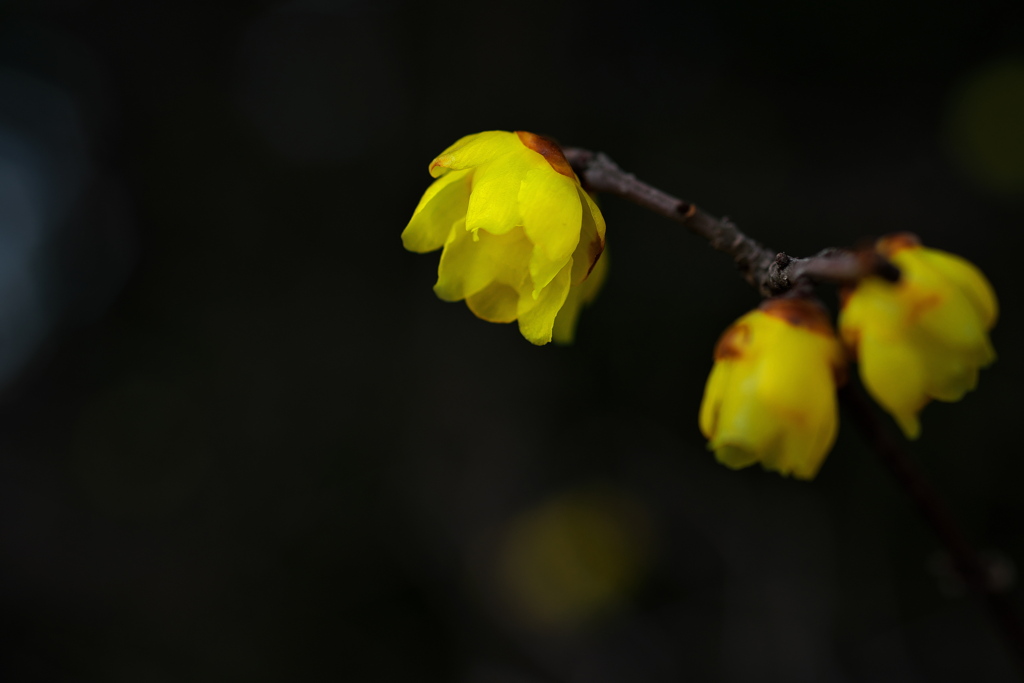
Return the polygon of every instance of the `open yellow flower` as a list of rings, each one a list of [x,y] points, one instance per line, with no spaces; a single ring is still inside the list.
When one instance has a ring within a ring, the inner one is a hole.
[[[731,468],[738,469],[760,462],[764,468],[802,479],[813,479],[835,440],[838,428],[836,388],[845,376],[845,355],[825,312],[815,301],[792,298],[767,299],[759,308],[744,315],[725,331],[715,348],[715,363],[707,382],[699,416],[700,428],[717,460]]]
[[[605,223],[598,208],[582,187],[559,147],[549,139],[526,132],[489,131],[463,137],[431,162],[428,170],[437,180],[427,189],[402,235],[405,248],[422,254],[443,247],[434,292],[445,301],[465,300],[472,313],[485,320],[505,323],[517,320],[523,336],[536,345],[552,341],[570,342],[580,306],[595,295],[604,270],[590,276],[604,249]]]
[[[907,438],[916,439],[920,433],[919,411],[931,400],[956,401],[977,385],[979,368],[987,366],[996,359],[988,334],[998,315],[997,299],[989,282],[975,266],[958,256],[922,246],[914,234],[902,233],[881,238],[875,249],[899,268],[902,277],[895,284],[874,276],[866,278],[845,294],[839,324],[841,338],[858,360],[860,376],[868,392],[897,422]]]

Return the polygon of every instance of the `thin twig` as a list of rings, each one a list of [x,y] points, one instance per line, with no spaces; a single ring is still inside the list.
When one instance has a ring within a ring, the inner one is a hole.
[[[694,204],[672,196],[639,180],[622,170],[604,154],[568,147],[563,151],[586,190],[619,196],[679,223],[708,241],[712,247],[732,256],[748,282],[766,297],[791,292],[802,292],[817,283],[854,284],[868,275],[877,275],[893,282],[899,279],[899,270],[872,250],[829,249],[808,258],[794,258],[782,252],[776,253],[746,235],[732,221],[707,214]],[[847,385],[839,394],[855,422],[944,545],[954,568],[966,587],[984,602],[1024,675],[1024,628],[1002,585],[995,581],[991,572],[963,533],[945,504],[904,451],[881,425],[874,410],[861,392]]]
[[[910,457],[882,424],[872,406],[862,391],[851,383],[839,391],[841,401],[869,444],[878,454],[944,545],[953,566],[966,588],[985,604],[1012,652],[1020,671],[1024,676],[1024,628],[1002,582],[995,580],[990,566],[984,562],[936,491],[921,474]]]
[[[740,231],[737,226],[726,218],[720,219],[706,213],[694,204],[672,196],[637,179],[631,174],[625,173],[606,155],[576,148],[569,148],[564,150],[567,159],[576,171],[587,190],[620,196],[663,216],[682,224],[692,232],[705,238],[711,246],[732,256],[749,283],[764,294],[768,295],[758,278],[767,271],[769,265],[775,258],[775,253],[767,249]]]
[[[622,171],[607,155],[577,148],[565,148],[563,152],[587,190],[619,196],[681,224],[692,232],[706,239],[712,247],[731,256],[737,264],[748,283],[766,297],[786,292],[802,281],[853,284],[868,274],[879,274],[891,280],[898,279],[898,270],[871,250],[855,251],[831,249],[809,258],[794,258],[767,248],[741,231],[731,220],[710,215],[694,204],[670,195],[639,180],[633,175]]]

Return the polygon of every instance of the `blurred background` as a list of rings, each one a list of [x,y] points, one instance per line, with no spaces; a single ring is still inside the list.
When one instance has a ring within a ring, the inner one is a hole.
[[[404,253],[399,236],[426,185],[428,161],[460,136],[487,129],[528,130],[610,154],[626,170],[736,223],[771,247],[799,256],[904,229],[978,264],[995,284],[1004,312],[992,338],[1002,357],[964,402],[928,406],[913,454],[979,546],[1011,569],[1024,561],[1020,418],[1022,289],[1019,284],[1024,212],[1024,4],[1002,2],[743,0],[673,4],[637,0],[612,11],[572,0],[501,4],[347,0],[239,2],[4,0],[0,15],[0,677],[14,681],[456,681],[470,683],[725,681],[1012,681],[1015,668],[985,614],[951,579],[935,537],[848,420],[816,482],[794,482],[756,468],[734,473],[714,463],[696,427],[697,411],[717,335],[758,301],[727,259],[676,226],[612,197],[603,200],[612,262],[606,289],[582,318],[574,347],[532,347],[513,326],[487,324],[432,295],[438,256]]]

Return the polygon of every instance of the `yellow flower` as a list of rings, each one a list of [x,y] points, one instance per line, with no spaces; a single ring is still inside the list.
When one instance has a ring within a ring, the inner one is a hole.
[[[465,300],[472,313],[487,321],[507,323],[517,319],[522,335],[534,344],[546,344],[554,337],[561,342],[570,342],[580,306],[595,295],[603,270],[588,279],[604,249],[605,222],[594,202],[585,191],[558,146],[546,138],[525,132],[489,131],[463,137],[431,162],[429,171],[436,179],[424,194],[402,236],[405,248],[422,254],[443,247],[434,291],[443,301]]]
[[[840,333],[844,342],[858,360],[860,376],[869,393],[897,422],[907,438],[916,439],[920,433],[919,412],[930,400],[957,401],[977,384],[978,370],[995,361],[995,354],[987,334],[998,316],[998,305],[993,289],[982,273],[968,261],[949,253],[923,247],[914,235],[903,233],[881,238],[875,249],[899,268],[901,276],[898,282],[892,283],[875,276],[866,278],[844,296],[844,305],[839,317]]]
[[[836,388],[844,376],[846,359],[826,314],[819,304],[804,299],[780,298],[766,300],[759,308],[741,317],[722,335],[715,349],[715,362],[706,386],[699,417],[700,427],[718,461],[735,470],[760,462],[764,468],[802,479],[813,479],[836,438],[838,426]]]

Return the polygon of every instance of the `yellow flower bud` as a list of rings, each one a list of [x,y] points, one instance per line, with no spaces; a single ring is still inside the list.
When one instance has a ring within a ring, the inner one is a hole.
[[[782,298],[765,300],[759,308],[741,317],[722,335],[715,349],[715,362],[706,386],[699,417],[700,428],[717,460],[731,468],[738,469],[760,462],[764,468],[802,479],[813,479],[835,440],[838,428],[836,389],[845,376],[845,356],[826,313],[818,303],[803,299]]]
[[[559,341],[571,341],[580,305],[594,296],[599,277],[583,288],[604,249],[605,223],[600,211],[584,189],[558,146],[546,138],[525,132],[488,131],[462,138],[432,161],[428,170],[437,180],[426,190],[402,236],[405,248],[422,254],[443,247],[434,292],[445,301],[465,300],[472,313],[485,320],[506,323],[517,319],[522,335],[534,344],[546,344],[554,337]]]
[[[916,439],[920,433],[919,412],[930,400],[957,401],[976,386],[979,368],[992,364],[996,357],[988,336],[998,314],[998,305],[994,291],[984,275],[968,261],[949,253],[923,247],[914,235],[903,233],[881,238],[875,249],[900,269],[901,277],[895,284],[874,276],[863,279],[855,288],[844,293],[844,304],[838,320],[841,337],[858,361],[860,375],[868,392],[897,422],[907,438]]]

